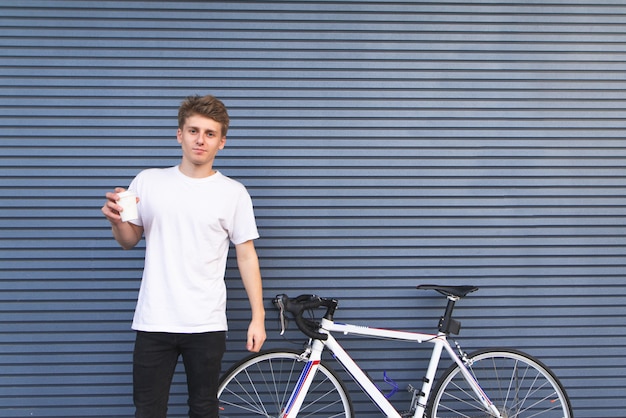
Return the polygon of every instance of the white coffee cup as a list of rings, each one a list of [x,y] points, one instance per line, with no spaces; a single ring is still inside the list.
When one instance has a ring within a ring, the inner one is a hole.
[[[122,222],[125,222],[137,219],[138,217],[136,194],[130,191],[126,191],[118,194],[120,198],[117,203],[124,208],[120,213]]]

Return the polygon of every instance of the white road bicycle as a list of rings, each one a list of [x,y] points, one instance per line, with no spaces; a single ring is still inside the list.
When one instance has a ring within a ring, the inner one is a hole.
[[[346,386],[336,372],[321,359],[323,351],[327,348],[385,416],[396,418],[492,417],[507,418],[572,418],[572,410],[567,394],[555,374],[536,358],[517,350],[505,349],[491,349],[465,354],[457,342],[454,349],[448,340],[449,334],[459,334],[460,322],[452,318],[455,302],[479,288],[471,286],[453,286],[421,285],[417,289],[435,290],[447,297],[447,307],[439,322],[437,335],[367,327],[334,322],[337,300],[308,295],[303,295],[292,299],[282,294],[272,301],[279,309],[284,333],[286,311],[292,314],[298,327],[310,340],[304,351],[274,350],[254,354],[235,365],[222,377],[218,393],[222,418],[247,417],[285,418],[306,417],[325,418],[336,417],[353,418],[355,413]],[[421,389],[408,386],[413,394],[411,404],[407,412],[398,412],[387,398],[333,337],[333,333],[421,343],[431,343],[434,347]],[[454,363],[435,381],[436,374],[443,350],[447,353]],[[303,314],[322,307],[327,310],[321,321],[305,318]]]

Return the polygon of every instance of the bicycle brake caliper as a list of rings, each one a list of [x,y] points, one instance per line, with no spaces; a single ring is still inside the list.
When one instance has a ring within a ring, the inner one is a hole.
[[[308,361],[309,358],[312,350],[310,345],[308,345],[303,353],[299,355],[298,360],[304,362]]]
[[[459,343],[455,340],[454,343],[459,353],[460,357],[464,364],[469,365],[470,365],[470,361],[468,358],[467,353],[463,351]]]

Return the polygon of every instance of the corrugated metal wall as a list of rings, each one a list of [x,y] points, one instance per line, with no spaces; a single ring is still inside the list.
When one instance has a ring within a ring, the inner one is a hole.
[[[258,243],[268,299],[276,293],[313,292],[342,299],[338,319],[380,326],[433,329],[444,302],[434,294],[418,294],[412,287],[425,282],[476,284],[483,289],[458,305],[464,328],[460,340],[467,350],[492,345],[517,346],[538,356],[555,369],[570,393],[577,417],[621,417],[626,407],[625,215],[626,98],[626,7],[622,1],[466,1],[116,2],[4,0],[0,10],[0,417],[115,417],[132,415],[130,363],[133,336],[129,328],[142,264],[142,248],[125,252],[117,248],[99,211],[106,190],[125,185],[142,168],[177,164],[176,108],[188,93],[214,93],[228,104],[233,121],[226,150],[218,159],[219,169],[247,185],[254,199],[262,238]],[[347,338],[347,344],[378,381],[384,369],[401,384],[420,382],[406,368],[424,366],[425,347],[415,353],[405,346]],[[225,368],[242,355],[246,306],[233,263],[229,271],[231,334]],[[179,372],[172,390],[171,417],[185,417],[185,386]],[[275,331],[274,313],[268,310],[269,347],[284,345]],[[359,418],[377,415],[360,395],[355,394]],[[397,394],[398,409],[406,408],[408,395]]]

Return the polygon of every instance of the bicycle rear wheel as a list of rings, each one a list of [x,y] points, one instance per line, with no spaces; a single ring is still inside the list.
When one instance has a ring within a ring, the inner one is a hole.
[[[273,350],[252,355],[233,366],[221,379],[218,391],[220,403],[220,417],[227,418],[260,416],[265,417],[279,417],[286,405],[298,381],[301,372],[306,363],[300,358],[301,352],[286,350]],[[328,418],[353,418],[352,404],[344,384],[334,371],[321,362],[312,384],[297,417]]]
[[[538,360],[531,356],[515,350],[503,349],[505,350],[486,350],[473,353],[468,356],[470,360],[468,367],[485,393],[491,400],[504,418],[572,418],[572,410],[567,394],[556,376]],[[434,418],[459,417],[493,417],[491,413],[486,410],[464,378],[459,367],[454,363],[438,381],[428,402],[427,417]]]

